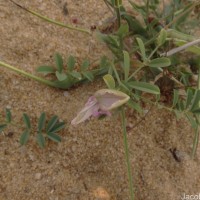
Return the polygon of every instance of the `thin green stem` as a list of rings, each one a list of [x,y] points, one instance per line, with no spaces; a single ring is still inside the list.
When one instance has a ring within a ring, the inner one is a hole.
[[[194,157],[195,157],[198,145],[199,137],[199,125],[197,125],[197,127],[195,129],[195,134],[193,142],[192,155],[192,159],[194,159]]]
[[[129,152],[128,145],[127,136],[126,125],[125,112],[123,107],[122,106],[121,113],[121,118],[123,130],[123,131],[124,147],[126,160],[127,168],[128,173],[129,185],[131,200],[134,200],[134,194],[133,183],[132,174],[130,161],[129,156]]]
[[[116,8],[117,17],[118,25],[118,29],[121,25],[121,20],[120,9],[118,8]]]
[[[23,128],[23,126],[16,122],[10,121],[12,122],[7,123],[9,122],[5,121],[5,120],[1,115],[0,117],[0,123],[2,124],[6,124],[7,127],[9,125],[14,126],[19,128]],[[3,121],[3,122],[2,123],[2,121]]]
[[[15,72],[17,72],[17,73],[29,78],[30,78],[39,82],[47,85],[52,87],[56,87],[56,85],[51,81],[46,80],[37,76],[31,74],[19,69],[4,62],[0,61],[0,66],[2,66]]]
[[[149,26],[150,26],[149,19],[149,2],[150,4],[149,0],[147,0],[146,5],[146,21],[148,29],[149,30],[150,29]]]
[[[193,142],[192,155],[193,160],[194,158],[195,157],[199,142],[199,125],[200,117],[199,115],[195,116],[197,117],[197,127],[195,129],[195,136]],[[197,89],[200,90],[200,69],[199,67],[198,76],[198,82]],[[199,101],[199,105],[200,107],[200,103]]]
[[[134,75],[140,71],[144,66],[140,66],[142,67],[137,68],[129,77],[127,80],[127,83],[133,76],[134,78]]]
[[[197,3],[194,3],[179,15],[177,17],[173,18],[173,20],[163,28],[167,29],[171,26],[179,19],[187,13],[191,11],[192,11],[192,9],[196,7],[196,6],[200,4],[200,2],[195,2]]]
[[[30,13],[44,20],[53,24],[55,24],[59,26],[67,28],[73,30],[89,34],[90,36],[91,32],[88,30],[86,30],[81,28],[75,27],[68,25],[62,23],[49,18],[45,16],[39,14],[39,13],[29,10]]]
[[[156,39],[158,35],[157,33],[156,36],[152,38],[146,42],[144,44],[145,47],[153,43]],[[129,52],[130,54],[131,55],[136,52],[141,48],[137,47],[133,49]]]
[[[39,18],[44,20],[50,23],[55,24],[62,27],[77,31],[89,34],[90,36],[91,34],[92,33],[88,30],[76,27],[74,27],[70,25],[64,24],[60,22],[54,20],[40,14],[36,12],[26,8],[15,2],[11,0],[10,1],[19,7],[35,16],[39,17]]]
[[[114,72],[119,85],[121,85],[121,81],[118,73],[116,69],[114,64],[112,62],[111,64],[112,68]]]
[[[103,0],[106,5],[113,15],[114,15],[114,11],[112,9],[112,4],[106,0]]]
[[[121,25],[121,16],[120,11],[121,1],[119,0],[115,0],[115,9],[117,17],[118,27],[118,29]]]
[[[150,60],[151,58],[158,49],[160,46],[158,46],[160,45],[156,46],[156,48],[152,51],[147,60]]]

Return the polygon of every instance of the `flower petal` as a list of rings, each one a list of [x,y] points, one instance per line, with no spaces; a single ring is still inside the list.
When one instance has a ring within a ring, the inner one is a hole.
[[[103,115],[110,116],[111,116],[111,112],[110,111],[102,110],[98,110],[98,111],[93,113],[94,118],[95,117],[99,117]]]
[[[108,89],[102,89],[98,91],[94,94],[98,102],[99,106],[101,110],[105,110],[109,111],[119,107],[126,103],[130,98],[128,95],[120,91]]]
[[[72,125],[76,125],[88,119],[96,112],[98,112],[99,108],[97,101],[95,97],[90,97],[85,105],[85,106],[77,115],[71,122]]]

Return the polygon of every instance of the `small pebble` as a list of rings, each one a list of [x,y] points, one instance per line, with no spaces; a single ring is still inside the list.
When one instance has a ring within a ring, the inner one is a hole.
[[[148,109],[144,109],[143,112],[145,114],[146,114],[150,111]]]
[[[66,91],[63,93],[65,97],[69,97],[69,92]]]
[[[35,175],[35,179],[38,180],[40,180],[42,176],[42,174],[40,173],[36,173]]]

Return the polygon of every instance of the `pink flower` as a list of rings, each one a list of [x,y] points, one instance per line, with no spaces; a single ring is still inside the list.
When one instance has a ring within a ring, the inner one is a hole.
[[[100,117],[98,116],[105,115],[110,116],[111,114],[111,112],[110,111],[121,106],[127,102],[130,98],[129,96],[122,92],[116,90],[106,89],[102,89],[98,91],[94,94],[94,95],[90,97],[85,105],[85,106],[77,115],[72,121],[71,123],[72,125],[76,125],[82,122],[83,122],[93,116],[96,117]]]

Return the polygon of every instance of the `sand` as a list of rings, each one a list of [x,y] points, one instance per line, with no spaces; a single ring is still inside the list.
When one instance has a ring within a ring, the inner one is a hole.
[[[106,87],[102,80],[98,80],[67,91],[51,88],[0,67],[0,111],[2,116],[6,107],[11,109],[15,126],[9,126],[0,136],[0,200],[7,200],[129,200],[129,193],[123,143],[123,138],[120,118],[118,115],[100,120],[93,119],[76,127],[71,127],[70,122],[86,102],[89,96],[99,89]],[[179,199],[185,194],[194,195],[200,193],[200,172],[199,168],[200,151],[199,147],[195,160],[190,158],[194,133],[186,119],[177,120],[173,114],[157,108],[146,105],[145,109],[148,113],[144,119],[135,112],[127,111],[128,138],[135,193],[135,200],[174,200]],[[58,51],[65,59],[70,55],[76,56],[79,63],[84,59],[96,60],[101,56],[109,53],[106,47],[93,36],[73,31],[47,23],[17,7],[7,0],[0,0],[0,60],[34,74],[37,66],[45,64],[53,65],[53,54]],[[66,1],[58,0],[49,1],[41,0],[36,1],[20,0],[20,4],[49,17],[67,23],[74,23],[74,18],[78,26],[89,29],[94,25],[101,25],[111,14],[102,1],[87,0],[87,4],[84,0],[67,0],[68,15],[62,11]],[[53,115],[58,115],[61,120],[65,121],[67,125],[65,129],[59,133],[63,140],[60,144],[48,141],[45,148],[41,149],[35,141],[36,131],[32,133],[30,140],[26,146],[20,146],[19,139],[23,129],[22,114],[26,112],[30,115],[33,126],[36,130],[38,116],[44,111],[49,119]]]

